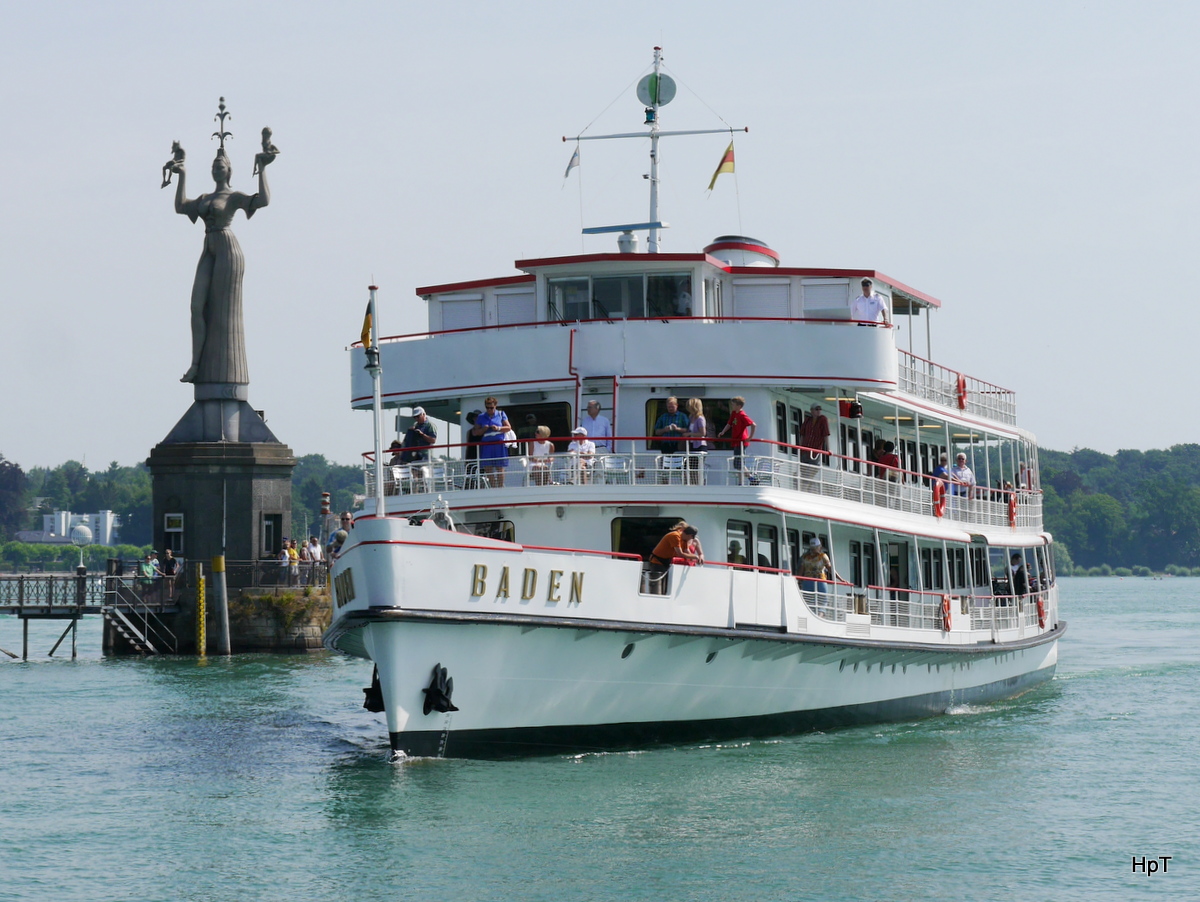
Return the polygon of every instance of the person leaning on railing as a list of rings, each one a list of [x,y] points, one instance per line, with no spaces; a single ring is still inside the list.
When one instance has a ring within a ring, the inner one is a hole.
[[[673,561],[678,558],[700,564],[704,561],[700,555],[690,550],[689,545],[698,535],[698,530],[684,521],[681,521],[661,539],[650,554],[644,568],[650,574],[652,591],[662,593],[666,591],[663,580]]]

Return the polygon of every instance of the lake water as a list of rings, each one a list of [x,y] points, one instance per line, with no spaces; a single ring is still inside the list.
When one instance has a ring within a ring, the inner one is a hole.
[[[430,760],[389,765],[383,720],[359,707],[371,665],[339,657],[242,655],[227,659],[102,659],[99,617],[83,622],[78,662],[45,657],[62,626],[32,623],[29,663],[0,659],[0,900],[503,900],[1123,900],[1200,898],[1200,580],[1076,579],[1063,582],[1061,609],[1069,624],[1055,681],[1016,700],[958,710],[936,719],[767,741],[505,762]],[[20,624],[0,617],[0,646],[20,652]],[[1132,859],[1170,857],[1164,873],[1133,872]]]

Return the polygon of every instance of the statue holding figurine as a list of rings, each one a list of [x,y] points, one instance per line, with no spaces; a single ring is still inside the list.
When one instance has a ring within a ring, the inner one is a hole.
[[[185,153],[177,141],[174,145],[172,158],[164,166],[164,188],[173,174],[178,175],[174,210],[192,220],[203,219],[205,226],[204,247],[197,266],[191,296],[192,355],[190,365],[180,381],[199,384],[247,385],[249,380],[245,349],[242,310],[243,254],[231,227],[235,212],[243,209],[248,220],[260,208],[268,206],[270,197],[265,171],[280,151],[270,142],[270,129],[263,129],[263,151],[256,154],[254,169],[258,177],[258,191],[252,195],[233,190],[231,184],[232,167],[225,149],[225,140],[233,135],[224,128],[227,114],[222,96],[216,118],[220,126],[213,136],[219,138],[220,145],[212,165],[213,191],[189,200],[186,193]]]

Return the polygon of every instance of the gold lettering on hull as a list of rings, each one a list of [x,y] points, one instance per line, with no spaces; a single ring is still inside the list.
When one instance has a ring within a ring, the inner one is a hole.
[[[564,600],[561,595],[565,587],[564,578],[569,574],[566,570],[549,570],[547,576],[547,603],[558,603]],[[471,598],[483,598],[487,593],[488,567],[483,564],[475,564],[471,570]],[[521,577],[521,601],[532,601],[536,594],[539,574],[535,568],[524,568]],[[569,571],[570,585],[568,603],[582,604],[584,571]],[[510,568],[506,565],[501,568],[494,598],[498,600],[511,598]],[[349,590],[352,598],[353,589]]]

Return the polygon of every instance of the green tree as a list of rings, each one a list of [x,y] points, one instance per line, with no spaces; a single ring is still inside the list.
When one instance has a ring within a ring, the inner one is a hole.
[[[0,453],[0,540],[23,527],[26,517],[26,498],[27,476],[18,464],[6,460]]]

